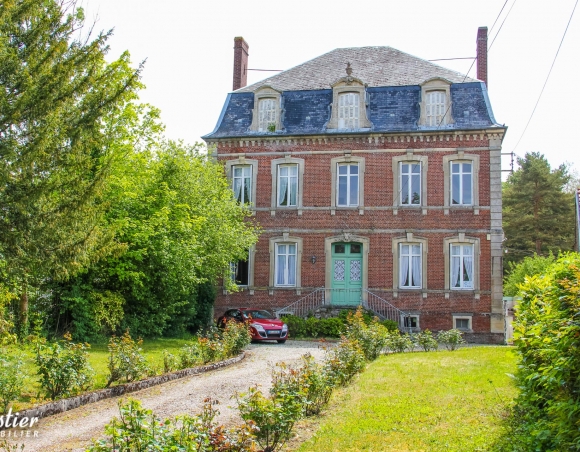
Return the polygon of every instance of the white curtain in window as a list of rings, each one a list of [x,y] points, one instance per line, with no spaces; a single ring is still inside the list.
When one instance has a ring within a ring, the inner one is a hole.
[[[464,250],[464,255],[463,259],[465,270],[463,286],[471,288],[473,287],[473,264],[472,247],[471,245],[463,246]]]
[[[287,168],[280,168],[281,174],[280,172],[281,177],[279,179],[280,188],[279,189],[279,194],[278,205],[283,206],[288,205],[288,177],[284,177],[287,172]]]
[[[287,285],[292,285],[292,286],[296,285],[296,256],[294,255],[289,255],[288,258],[288,278]]]
[[[234,194],[235,199],[240,202],[242,201],[241,199],[242,179],[240,178],[234,178],[233,184]]]
[[[409,258],[408,254],[402,254],[401,256],[400,265],[399,286],[401,287],[405,287],[408,285],[409,265]],[[401,247],[404,249],[405,247],[406,246]]]
[[[286,245],[278,245],[277,248],[278,253],[277,257],[276,276],[276,285],[285,285],[286,265],[286,257],[287,259],[286,251]]]
[[[460,246],[451,246],[451,253],[452,257],[451,264],[451,287],[460,287],[459,281],[461,270],[461,265]]]
[[[413,249],[412,266],[412,281],[410,281],[410,284],[415,287],[421,287],[422,283],[421,278],[421,245],[415,245],[411,248]]]

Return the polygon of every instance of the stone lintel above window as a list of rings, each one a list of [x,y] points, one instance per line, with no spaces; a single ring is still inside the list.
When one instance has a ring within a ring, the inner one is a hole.
[[[254,107],[252,111],[252,122],[250,126],[250,131],[253,131],[265,133],[278,131],[282,129],[282,124],[281,117],[282,113],[281,102],[281,92],[269,86],[263,86],[254,92]],[[260,107],[268,107],[271,120],[265,121],[269,124],[264,124],[265,119],[261,116],[265,113],[260,111]],[[270,100],[273,102],[268,102]]]

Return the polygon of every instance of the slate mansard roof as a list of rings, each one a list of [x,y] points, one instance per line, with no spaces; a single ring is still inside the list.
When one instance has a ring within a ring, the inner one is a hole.
[[[419,127],[421,92],[420,84],[432,78],[442,78],[451,82],[452,124],[444,126],[446,130],[462,130],[477,129],[500,126],[495,121],[484,83],[389,47],[362,47],[337,49],[266,79],[228,94],[224,107],[214,131],[202,138],[211,139],[262,136],[282,136],[362,133],[410,132],[428,129],[423,126]],[[327,129],[326,125],[330,119],[333,96],[331,85],[345,75],[346,62],[351,62],[354,76],[367,85],[368,100],[367,115],[372,124],[370,128],[354,130]],[[249,131],[254,107],[254,92],[265,85],[281,92],[282,130],[274,132]]]

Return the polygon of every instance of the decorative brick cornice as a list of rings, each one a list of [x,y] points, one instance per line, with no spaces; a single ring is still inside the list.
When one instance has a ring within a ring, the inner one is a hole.
[[[409,133],[402,133],[351,135],[330,135],[296,136],[270,137],[272,136],[234,138],[212,139],[207,140],[207,144],[217,144],[222,147],[260,147],[329,144],[336,143],[370,144],[430,142],[434,143],[453,142],[468,142],[474,140],[503,140],[505,129],[482,130],[468,131],[451,131],[447,130],[437,131],[425,131]]]

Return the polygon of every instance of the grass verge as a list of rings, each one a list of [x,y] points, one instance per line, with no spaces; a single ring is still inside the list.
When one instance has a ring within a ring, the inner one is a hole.
[[[486,451],[503,432],[501,423],[507,407],[516,394],[516,389],[511,378],[506,374],[515,372],[516,358],[511,349],[506,347],[469,347],[452,352],[408,353],[383,356],[371,364],[354,384],[336,393],[326,414],[313,423],[306,420],[303,431],[316,430],[313,436],[298,448],[299,452],[349,451]],[[300,424],[295,430],[301,431]]]
[[[24,370],[27,376],[21,398],[13,404],[13,411],[26,409],[44,402],[37,374],[37,367],[35,363],[35,348],[31,345],[26,346],[16,345],[1,348],[4,352],[24,356]],[[191,341],[184,339],[155,339],[153,340],[144,340],[141,348],[149,366],[158,374],[163,373],[163,349],[177,356],[182,346]],[[94,373],[94,378],[91,390],[104,388],[108,377],[108,359],[109,355],[106,342],[101,344],[92,344],[89,350],[89,361]]]

